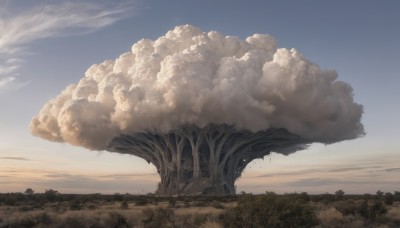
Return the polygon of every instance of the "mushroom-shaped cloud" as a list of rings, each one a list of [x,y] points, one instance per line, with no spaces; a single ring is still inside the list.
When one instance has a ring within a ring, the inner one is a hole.
[[[90,67],[78,84],[69,86],[55,98],[49,101],[31,122],[30,127],[33,134],[52,141],[65,142],[95,150],[107,150],[128,153],[128,149],[117,146],[125,135],[125,143],[130,140],[131,151],[144,151],[144,138],[169,138],[172,133],[174,140],[163,140],[158,144],[167,147],[168,142],[173,141],[172,150],[178,151],[180,137],[186,138],[186,144],[192,145],[189,149],[182,145],[182,151],[189,150],[207,154],[207,160],[213,150],[206,138],[211,135],[218,142],[217,134],[234,128],[235,134],[243,133],[255,135],[259,132],[269,132],[273,129],[284,129],[287,135],[296,136],[303,143],[321,142],[330,143],[356,138],[365,134],[361,121],[363,107],[353,101],[353,91],[350,85],[338,80],[336,71],[322,69],[317,65],[309,61],[295,49],[277,48],[276,41],[269,35],[255,34],[243,40],[233,36],[225,36],[216,31],[204,32],[195,26],[186,25],[177,27],[155,40],[142,39],[132,46],[132,51],[123,54],[115,60],[108,60]],[[157,169],[162,172],[161,159],[156,156],[132,152],[156,165]],[[211,175],[209,171],[202,172],[201,167],[191,178]],[[208,149],[200,143],[196,148],[195,140],[207,141]],[[156,153],[157,147],[150,143],[152,148],[149,153]],[[222,146],[221,153],[226,154],[229,149]],[[194,152],[190,164],[196,164]],[[284,146],[292,146],[297,143],[289,143]],[[272,150],[282,149],[277,145]],[[174,153],[167,160],[173,160]]]

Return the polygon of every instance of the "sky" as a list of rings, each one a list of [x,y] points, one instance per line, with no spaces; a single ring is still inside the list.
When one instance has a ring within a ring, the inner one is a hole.
[[[61,143],[51,142],[32,136],[29,129],[29,123],[47,101],[60,93],[67,85],[78,82],[91,65],[109,59],[115,59],[122,53],[130,51],[132,44],[143,38],[155,39],[178,25],[191,24],[205,31],[214,30],[243,39],[255,33],[268,34],[276,38],[279,47],[295,48],[322,68],[337,70],[340,79],[352,85],[356,102],[364,106],[363,122],[366,133],[365,137],[328,145],[314,144],[305,150],[286,156],[275,153],[250,163],[236,184],[238,191],[261,193],[266,191],[285,192],[332,193],[341,188],[347,193],[374,193],[378,190],[386,192],[400,190],[400,119],[400,109],[398,100],[400,96],[400,28],[397,24],[400,20],[400,2],[393,0],[378,1],[358,0],[319,1],[315,0],[293,1],[231,1],[221,0],[189,1],[185,0],[159,1],[130,1],[126,0],[108,1],[39,0],[27,2],[22,0],[0,0],[0,192],[21,192],[30,187],[39,193],[51,188],[63,193],[122,193],[143,194],[155,191],[159,178],[154,167],[138,157],[100,151],[93,151]]]

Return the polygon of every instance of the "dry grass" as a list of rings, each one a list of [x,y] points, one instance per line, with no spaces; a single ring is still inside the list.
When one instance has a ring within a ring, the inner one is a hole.
[[[393,221],[398,224],[399,224],[400,227],[400,203],[396,203],[398,204],[393,204],[392,206],[388,208],[388,212],[387,212],[386,216],[389,220]]]
[[[320,211],[318,211],[317,216],[317,217],[322,224],[334,224],[343,221],[344,216],[337,210],[335,208],[331,207],[330,208],[324,209]]]
[[[200,226],[200,228],[223,228],[223,226],[219,223],[216,221],[207,220],[205,223]]]
[[[72,202],[67,201],[61,202],[43,204],[42,207],[33,207],[29,205],[24,206],[20,204],[13,206],[0,205],[0,228],[7,227],[96,227],[151,227],[151,224],[147,226],[144,217],[144,210],[152,209],[152,213],[158,214],[154,218],[159,220],[164,218],[162,213],[172,213],[172,219],[169,224],[173,224],[174,227],[197,227],[218,228],[223,227],[221,219],[228,209],[233,208],[237,206],[237,202],[219,202],[215,200],[205,201],[195,199],[191,201],[183,200],[185,201],[177,201],[172,204],[167,200],[156,203],[150,200],[147,204],[137,206],[135,201],[127,201],[128,207],[124,209],[121,206],[121,201],[97,201],[81,203],[82,208],[79,210],[72,210],[71,207]],[[386,205],[387,213],[377,221],[369,221],[357,214],[347,214],[337,207],[341,201],[329,203],[312,202],[308,203],[314,208],[319,224],[317,227],[379,227],[383,228],[400,227],[400,202],[396,202],[392,205]],[[352,201],[343,201],[342,208]],[[359,205],[361,201],[354,200],[355,205]],[[161,227],[166,226],[172,226],[162,223]]]
[[[158,205],[150,204],[143,206],[135,206],[135,202],[128,202],[128,209],[121,209],[121,202],[115,202],[113,203],[105,203],[97,205],[96,209],[69,210],[68,204],[57,205],[58,210],[55,210],[55,204],[46,204],[43,209],[35,209],[27,211],[21,211],[20,207],[0,206],[0,227],[13,227],[39,227],[45,223],[43,227],[89,227],[89,224],[99,227],[109,227],[116,215],[121,215],[126,221],[129,226],[142,227],[142,222],[143,210],[148,209],[156,210],[158,208],[162,208],[168,210],[172,210],[174,214],[175,220],[178,224],[184,222],[191,224],[197,224],[193,227],[222,227],[217,221],[218,215],[224,212],[224,209],[218,209],[209,206],[199,207],[186,207],[170,208],[168,202],[160,202]]]
[[[175,211],[175,215],[179,216],[194,215],[194,214],[199,215],[217,215],[222,213],[226,210],[224,209],[217,209],[213,207],[190,207],[188,208],[178,208],[173,211]]]

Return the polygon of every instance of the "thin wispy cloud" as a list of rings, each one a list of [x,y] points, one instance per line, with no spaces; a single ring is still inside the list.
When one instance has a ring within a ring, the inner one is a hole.
[[[14,81],[15,79],[15,77],[3,77],[5,78],[0,78],[0,88],[4,87],[8,85]],[[0,70],[1,72],[1,68]]]
[[[26,161],[31,161],[30,159],[22,157],[0,157],[0,159],[5,160],[11,160]]]
[[[40,5],[30,9],[19,11],[15,11],[4,1],[0,1],[0,38],[0,90],[12,87],[17,88],[26,83],[18,81],[16,70],[21,66],[21,56],[27,53],[27,49],[32,42],[42,39],[60,36],[76,35],[89,33],[110,25],[121,19],[126,18],[133,15],[134,6],[131,1],[118,1],[118,3],[107,4],[103,4],[98,1],[89,3],[87,2],[74,2],[70,1],[59,4],[47,5]]]
[[[388,169],[384,170],[387,172],[400,172],[400,168],[390,168]]]

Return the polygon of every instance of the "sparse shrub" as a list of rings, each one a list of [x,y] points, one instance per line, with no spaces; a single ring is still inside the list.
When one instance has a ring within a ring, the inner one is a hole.
[[[185,200],[183,208],[184,207],[185,208],[189,208],[190,207],[190,203],[186,201]]]
[[[175,224],[179,227],[204,227],[205,223],[210,220],[210,216],[205,214],[190,214],[192,215],[187,215],[182,218],[181,216],[181,220],[182,219],[181,223],[177,224]]]
[[[117,212],[111,212],[109,215],[108,221],[107,219],[106,222],[106,227],[115,228],[125,228],[130,227],[128,223],[127,218],[121,214]]]
[[[357,206],[353,200],[344,200],[346,201],[341,201],[335,202],[334,206],[336,210],[343,214],[345,216],[351,215],[355,215],[356,213]]]
[[[371,205],[369,207],[370,214],[370,218],[373,220],[381,217],[388,212],[386,208],[381,201],[373,201]]]
[[[205,223],[207,221],[208,217],[207,215],[199,214],[197,215],[193,215],[193,225],[196,227],[198,227]]]
[[[49,214],[45,212],[41,213],[35,216],[37,223],[43,225],[49,225],[53,223],[53,220]]]
[[[28,196],[32,196],[34,194],[34,190],[31,188],[27,188],[24,193],[24,194]]]
[[[216,221],[210,220],[208,220],[204,222],[200,227],[201,228],[223,228],[223,226],[219,223]]]
[[[16,206],[18,201],[17,198],[12,195],[8,195],[8,198],[7,196],[4,202],[5,205],[10,206]]]
[[[58,195],[59,195],[59,192],[55,190],[51,189],[47,189],[44,194],[46,199],[51,202],[56,200]]]
[[[193,206],[196,207],[205,207],[209,205],[205,202],[203,201],[202,201],[197,201],[193,203]]]
[[[378,190],[376,193],[376,197],[377,199],[381,199],[384,194],[381,190]]]
[[[310,200],[310,199],[309,195],[305,192],[300,193],[294,192],[295,193],[290,193],[284,194],[287,196],[292,198],[293,199],[299,199],[304,201],[305,202],[309,202]],[[273,192],[267,192],[267,194],[273,194],[277,195]]]
[[[317,216],[319,221],[319,226],[317,227],[345,227],[344,225],[345,221],[343,217],[343,214],[333,207],[329,207],[331,208],[323,209],[322,209],[319,211]]]
[[[331,203],[335,201],[335,197],[332,195],[328,193],[326,193],[322,195],[322,201],[326,204],[327,204]]]
[[[213,207],[217,209],[224,209],[224,207],[220,202],[216,201],[215,200],[212,204]]]
[[[123,200],[121,203],[120,207],[122,208],[120,209],[128,209],[129,206],[126,200]]]
[[[363,199],[366,200],[368,200],[374,197],[370,194],[367,193],[363,195]]]
[[[29,228],[33,227],[37,225],[37,223],[34,218],[33,216],[27,216],[15,221],[14,221],[9,224],[9,227],[27,228]]]
[[[387,192],[386,194],[385,192],[384,201],[386,205],[392,205],[394,201],[394,197],[395,198],[393,194],[389,192]]]
[[[115,193],[113,199],[115,201],[122,201],[123,199],[123,195],[119,193]]]
[[[44,202],[41,200],[36,200],[38,201],[34,201],[32,205],[33,208],[36,209],[43,209],[44,205]]]
[[[34,215],[31,215],[31,214],[18,219],[12,221],[6,226],[4,227],[12,227],[25,228],[29,228],[38,226],[42,227],[49,226],[53,221],[49,215],[45,212],[43,213],[38,214]]]
[[[171,209],[158,208],[156,209],[147,208],[142,211],[142,222],[145,228],[150,228],[169,227],[173,227],[175,222],[174,213],[175,212]]]
[[[394,194],[395,201],[399,201],[400,203],[400,191],[395,191]]]
[[[385,207],[381,201],[374,200],[373,202],[369,203],[367,202],[369,201],[364,201],[357,207],[356,212],[356,213],[360,215],[367,220],[372,221],[382,217],[387,211],[386,207]]]
[[[136,206],[143,206],[148,204],[148,201],[144,198],[138,197],[140,198],[136,198],[134,201]],[[156,200],[155,202],[157,202]]]
[[[50,206],[53,211],[56,212],[64,212],[68,209],[65,204],[61,203],[57,203],[55,204]],[[69,204],[69,209],[72,210],[71,207],[72,201],[70,205]],[[44,203],[43,206],[44,208]]]
[[[97,205],[93,204],[91,204],[86,207],[90,210],[94,210],[97,209]]]
[[[70,210],[79,210],[83,209],[83,207],[82,203],[78,200],[73,200],[72,202],[71,200],[70,206]]]
[[[337,198],[337,199],[341,200],[343,197],[345,193],[341,188],[340,190],[336,191],[335,194]]]
[[[257,196],[247,195],[240,197],[237,208],[229,209],[223,217],[224,227],[310,227],[317,224],[316,216],[312,208],[302,200],[298,199],[294,199],[288,196],[277,196],[276,194],[268,193],[265,195],[261,195]]]
[[[168,199],[169,203],[169,207],[173,208],[174,207],[176,206],[176,199],[173,197],[169,197],[169,201]]]
[[[74,216],[69,216],[65,218],[65,220],[60,223],[62,224],[59,224],[59,227],[67,228],[72,227],[86,227],[86,225],[85,218],[83,216],[73,215]]]
[[[19,210],[19,211],[24,212],[30,211],[34,209],[33,207],[27,206],[22,206],[24,207],[20,207]]]

